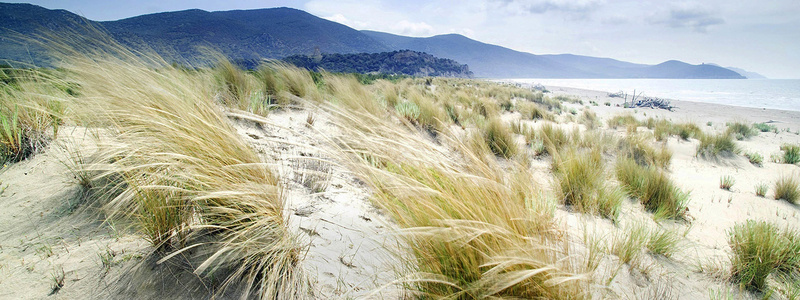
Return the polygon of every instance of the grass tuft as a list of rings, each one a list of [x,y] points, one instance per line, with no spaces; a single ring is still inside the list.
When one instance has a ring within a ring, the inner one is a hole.
[[[778,179],[775,183],[774,190],[774,198],[777,200],[784,200],[794,204],[796,204],[800,198],[800,182],[795,176],[789,175],[784,175]]]
[[[728,127],[726,131],[727,134],[735,136],[737,140],[749,139],[757,134],[757,131],[753,129],[750,125],[742,122],[732,122],[727,124]]]
[[[763,164],[763,156],[757,152],[745,152],[743,156],[747,157],[750,163],[756,166],[762,166]]]
[[[720,186],[719,184],[720,189],[722,189],[730,191],[731,187],[734,185],[735,181],[733,177],[729,175],[725,175],[720,178]]]
[[[794,144],[782,144],[780,149],[783,153],[782,162],[788,164],[796,164],[800,162],[800,145]]]
[[[484,139],[492,152],[496,155],[505,158],[510,158],[518,152],[518,147],[509,127],[503,121],[498,118],[493,118],[487,122],[486,126],[483,132]]]
[[[629,193],[640,200],[644,205],[646,209],[652,212],[657,219],[664,218],[684,218],[686,210],[686,204],[688,200],[688,194],[683,192],[671,181],[666,173],[652,166],[646,167],[637,164],[633,159],[627,158],[622,158],[617,160],[616,171],[617,178]]]
[[[724,134],[712,135],[705,135],[700,138],[700,143],[697,149],[697,155],[706,158],[729,157],[739,152],[739,150],[730,133],[722,133]]]
[[[761,197],[765,197],[766,194],[768,190],[768,185],[765,183],[760,183],[755,186],[755,192],[757,196]]]
[[[597,214],[615,221],[619,215],[620,207],[624,197],[622,192],[605,183],[604,168],[599,150],[589,151],[581,151],[571,148],[554,158],[554,171],[559,187],[560,197],[565,205],[571,206],[576,211],[593,214]]]
[[[800,267],[800,233],[787,228],[782,230],[777,225],[763,221],[755,221],[749,220],[745,223],[738,223],[728,232],[729,238],[728,242],[732,250],[731,265],[731,276],[734,281],[739,283],[740,287],[750,290],[763,291],[767,289],[767,277],[772,274],[778,275],[777,279],[791,282],[800,280],[800,275],[797,271]]]

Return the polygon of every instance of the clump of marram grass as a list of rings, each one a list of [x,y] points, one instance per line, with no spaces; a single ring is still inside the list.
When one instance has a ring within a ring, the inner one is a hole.
[[[554,154],[553,167],[561,200],[566,205],[580,212],[595,214],[614,220],[619,216],[620,206],[625,195],[619,190],[605,182],[604,167],[600,151],[596,148],[588,151],[580,151],[574,148]]]
[[[545,153],[551,154],[557,152],[561,149],[566,145],[570,144],[570,138],[564,130],[550,122],[548,122],[539,127],[536,136],[541,138],[543,140],[545,147]]]
[[[727,124],[728,127],[725,133],[735,136],[737,140],[747,139],[756,135],[758,133],[751,126],[745,123],[741,122],[732,122]]]
[[[634,263],[638,261],[640,255],[646,250],[651,254],[669,257],[679,250],[680,236],[673,232],[659,227],[652,229],[641,223],[634,223],[623,228],[623,230],[612,237],[609,249],[610,253],[615,255],[620,259],[620,263]]]
[[[672,156],[672,152],[667,148],[666,144],[661,144],[661,148],[656,148],[652,147],[645,136],[638,134],[633,134],[619,140],[617,148],[619,154],[632,159],[642,166],[656,166],[664,168],[669,166]]]
[[[638,164],[632,158],[621,158],[617,160],[616,169],[616,174],[617,178],[629,194],[639,199],[648,211],[654,212],[654,218],[684,218],[686,211],[686,204],[688,200],[688,194],[683,192],[671,181],[666,173],[653,166],[646,167]]]
[[[453,139],[444,133],[443,140],[457,152],[460,159],[456,161],[449,158],[449,154],[419,136],[416,132],[405,130],[386,120],[384,116],[346,107],[332,107],[332,112],[344,132],[340,142],[348,167],[374,189],[373,201],[387,212],[404,231],[402,236],[407,252],[402,253],[407,271],[404,287],[418,297],[470,299],[492,297],[531,298],[585,298],[586,280],[579,276],[569,261],[569,252],[553,233],[553,211],[532,182],[533,176],[527,168],[510,161],[512,171],[507,173],[498,167],[496,158],[486,159],[482,152],[467,144],[475,135]],[[381,157],[385,164],[376,165],[364,160],[364,154]]]
[[[720,178],[720,186],[719,184],[720,189],[722,189],[730,191],[731,187],[734,185],[735,181],[733,177],[729,175],[725,175]]]
[[[729,157],[734,155],[740,151],[738,147],[729,133],[723,133],[716,135],[704,135],[699,139],[700,141],[696,153],[699,156],[706,158]]]
[[[536,103],[530,102],[522,102],[517,104],[518,110],[522,116],[523,119],[534,120],[542,119],[552,121],[556,118],[546,108]]]
[[[600,123],[596,114],[590,110],[589,109],[585,109],[582,114],[580,119],[583,124],[585,124],[588,129],[593,129],[597,128],[600,124]]]
[[[755,186],[755,194],[759,197],[765,197],[766,194],[768,190],[768,185],[765,183],[760,183]]]
[[[678,135],[682,140],[688,140],[691,138],[698,138],[703,136],[703,132],[696,124],[692,123],[683,123],[674,125],[672,129],[674,133]]]
[[[22,161],[47,146],[51,140],[57,136],[65,108],[62,103],[73,97],[75,92],[68,87],[72,83],[67,83],[53,75],[42,72],[30,71],[19,71],[8,84],[0,84],[0,163],[15,162]],[[52,130],[52,135],[48,134]]]
[[[608,120],[607,123],[610,128],[615,129],[621,126],[630,127],[635,126],[639,126],[639,122],[633,115],[629,114],[623,115],[616,115]]]
[[[134,219],[134,228],[150,242],[164,262],[191,248],[205,249],[212,254],[196,262],[194,273],[206,280],[217,282],[214,291],[220,294],[239,293],[245,298],[252,296],[263,299],[308,297],[308,284],[299,265],[302,255],[302,247],[288,230],[283,212],[283,200],[278,178],[231,126],[227,118],[215,103],[213,87],[200,77],[194,77],[171,66],[156,56],[139,56],[117,46],[109,45],[109,50],[92,48],[77,41],[61,49],[70,78],[80,86],[82,95],[74,108],[78,115],[91,116],[112,127],[116,145],[105,152],[109,174],[120,174],[127,189],[106,205],[113,217]]]
[[[765,123],[753,123],[753,127],[761,132],[772,132],[777,133],[777,127],[774,125],[769,124]]]
[[[800,181],[798,181],[797,177],[792,175],[784,175],[779,178],[775,183],[774,188],[774,199],[779,200],[784,200],[791,203],[796,204],[800,198]]]
[[[728,242],[732,250],[731,261],[731,278],[743,288],[755,291],[766,291],[768,276],[774,274],[778,281],[795,282],[800,279],[800,242],[800,232],[787,228],[781,229],[775,224],[764,221],[757,221],[749,220],[745,223],[738,223],[728,232],[729,238]]]
[[[782,162],[788,164],[796,164],[800,162],[800,145],[794,144],[784,144],[779,148],[783,153]]]
[[[756,152],[745,152],[743,156],[747,157],[750,163],[756,166],[762,166],[763,164],[763,157],[760,153]]]
[[[519,148],[508,126],[503,121],[498,118],[493,118],[487,122],[485,127],[482,132],[483,137],[491,152],[498,156],[505,158],[510,158],[516,154]]]

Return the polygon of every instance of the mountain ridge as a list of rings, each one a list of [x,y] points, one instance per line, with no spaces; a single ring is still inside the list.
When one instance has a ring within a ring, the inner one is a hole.
[[[320,18],[301,10],[283,7],[248,10],[208,11],[196,9],[141,15],[114,21],[91,21],[65,10],[50,10],[36,5],[0,3],[0,58],[45,64],[48,58],[44,51],[28,45],[17,45],[8,37],[14,32],[25,34],[35,33],[38,28],[55,29],[85,22],[103,29],[123,44],[135,48],[153,49],[167,59],[185,62],[208,55],[200,48],[205,47],[218,51],[232,59],[252,60],[265,58],[278,59],[297,54],[308,55],[318,51],[343,54],[388,52],[406,49],[421,52],[467,64],[476,77],[493,78],[746,78],[735,71],[708,64],[700,65],[664,63],[656,65],[635,64],[614,59],[567,54],[539,55],[515,50],[474,40],[459,34],[446,34],[423,38],[411,37],[367,30],[359,31],[338,23]]]

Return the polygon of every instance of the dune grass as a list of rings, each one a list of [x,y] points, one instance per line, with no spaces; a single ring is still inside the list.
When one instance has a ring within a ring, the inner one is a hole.
[[[560,198],[563,203],[577,211],[592,214],[597,214],[615,221],[619,217],[620,207],[625,195],[618,189],[607,183],[605,179],[604,166],[600,151],[596,149],[585,151],[571,148],[554,155],[553,168],[559,189]]]
[[[510,129],[503,121],[498,118],[493,118],[487,122],[486,126],[483,130],[483,136],[487,145],[488,145],[490,149],[495,155],[505,158],[510,158],[517,153],[519,148],[515,141]]]
[[[797,204],[800,199],[800,182],[795,175],[783,175],[775,182],[774,189],[774,198],[777,200],[784,200],[793,204]]]
[[[750,163],[756,166],[763,166],[763,157],[760,153],[756,152],[745,152],[743,156],[747,157]]]
[[[786,228],[781,228],[774,224],[764,221],[754,221],[750,220],[744,223],[736,224],[728,233],[729,238],[728,242],[732,250],[731,261],[731,278],[743,288],[756,291],[765,291],[767,287],[767,277],[772,274],[777,275],[777,280],[785,280],[789,282],[795,282],[800,279],[800,275],[797,271],[800,267],[800,232]]]
[[[640,200],[647,210],[653,213],[656,219],[665,218],[679,219],[685,217],[686,205],[688,199],[688,195],[675,186],[666,173],[653,166],[646,167],[638,164],[633,159],[627,158],[621,158],[617,160],[616,169],[616,177],[629,193]]]
[[[800,163],[800,145],[794,144],[784,144],[779,148],[783,153],[782,162],[788,164],[795,164]]]
[[[637,164],[644,166],[655,166],[665,168],[669,166],[672,158],[672,153],[666,146],[666,144],[661,144],[661,148],[656,148],[650,145],[646,137],[640,134],[633,134],[619,140],[617,148],[620,155],[630,158],[637,162]]]
[[[625,114],[623,115],[616,115],[611,118],[607,121],[609,128],[615,129],[621,126],[629,127],[634,126],[640,126],[639,122],[633,115],[629,114]]]
[[[738,147],[733,139],[731,134],[725,133],[716,135],[707,135],[701,136],[699,140],[700,142],[697,149],[696,154],[701,157],[712,159],[720,157],[730,157],[740,152]]]
[[[765,197],[766,194],[768,190],[768,185],[765,183],[760,183],[755,186],[755,194],[759,197]]]
[[[114,133],[114,143],[104,152],[106,161],[111,161],[105,173],[122,177],[127,190],[105,205],[113,218],[127,218],[134,221],[135,229],[149,241],[163,262],[188,249],[198,247],[209,250],[212,254],[198,262],[193,272],[204,278],[215,278],[221,285],[213,289],[220,294],[231,292],[263,299],[308,297],[307,281],[299,267],[303,248],[286,228],[281,189],[278,178],[231,126],[226,117],[214,101],[213,74],[200,72],[191,76],[181,70],[174,68],[154,55],[143,57],[113,45],[107,45],[112,52],[94,49],[87,55],[77,55],[83,48],[78,44],[62,49],[70,79],[80,86],[82,95],[72,107],[78,115],[89,116],[109,125]]]
[[[19,70],[10,73],[14,80],[9,83],[0,84],[0,163],[15,162],[24,160],[48,145],[50,141],[57,136],[59,127],[61,125],[65,107],[62,102],[74,97],[67,92],[73,92],[68,85],[56,74],[31,70]]]
[[[730,191],[731,187],[734,185],[735,181],[733,177],[729,175],[725,175],[720,178],[720,186],[719,184],[720,189],[722,189]]]
[[[527,168],[509,161],[514,167],[504,172],[495,159],[485,159],[481,150],[469,145],[472,137],[454,138],[444,131],[441,138],[461,158],[455,161],[447,158],[451,154],[419,137],[417,132],[391,122],[378,113],[372,113],[364,109],[333,107],[332,111],[346,132],[341,142],[349,167],[375,190],[373,201],[387,212],[403,230],[403,242],[408,251],[401,253],[407,265],[405,287],[421,298],[442,298],[473,299],[491,297],[534,298],[539,297],[561,299],[585,297],[585,281],[569,262],[567,250],[557,241],[551,207],[538,191]],[[377,165],[363,158],[376,157],[385,163]]]
[[[754,130],[751,126],[744,122],[731,122],[727,123],[728,128],[725,133],[734,136],[738,140],[748,139],[756,135],[757,135],[758,131]]]

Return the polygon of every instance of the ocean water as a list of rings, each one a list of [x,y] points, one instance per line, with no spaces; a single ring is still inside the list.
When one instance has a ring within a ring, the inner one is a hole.
[[[626,91],[630,96],[635,88],[637,95],[641,92],[646,96],[688,101],[712,103],[746,107],[765,108],[800,111],[800,79],[749,79],[743,80],[727,79],[508,79],[501,81],[534,84],[541,84],[547,86],[559,86],[611,92]]]

